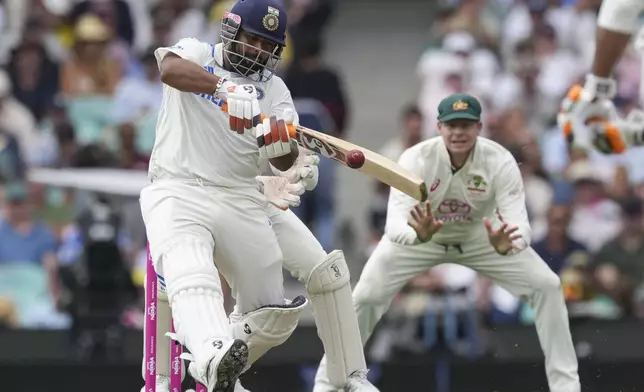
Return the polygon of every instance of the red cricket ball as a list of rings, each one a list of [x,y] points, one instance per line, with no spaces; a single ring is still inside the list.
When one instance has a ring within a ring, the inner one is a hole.
[[[348,167],[355,169],[357,169],[363,166],[365,161],[365,157],[363,152],[359,150],[355,149],[348,152],[346,158],[346,163]]]

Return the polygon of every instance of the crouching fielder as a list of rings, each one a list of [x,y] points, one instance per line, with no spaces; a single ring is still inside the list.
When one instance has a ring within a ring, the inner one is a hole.
[[[399,163],[431,184],[428,202],[417,205],[413,199],[392,188],[390,196],[385,234],[366,264],[353,295],[362,338],[366,342],[398,291],[413,277],[442,262],[453,262],[469,267],[486,276],[515,295],[528,299],[536,314],[536,329],[546,357],[546,371],[551,392],[580,392],[577,370],[577,361],[570,334],[567,313],[559,279],[530,246],[530,227],[528,222],[522,181],[516,161],[506,149],[492,141],[478,137],[482,125],[480,121],[481,107],[477,99],[469,95],[457,94],[445,98],[439,105],[438,128],[440,136],[422,142],[402,153]],[[314,391],[327,391],[322,376],[326,370],[323,362],[319,369]]]

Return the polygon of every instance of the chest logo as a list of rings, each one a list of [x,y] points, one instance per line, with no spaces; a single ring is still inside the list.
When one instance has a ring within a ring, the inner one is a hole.
[[[488,185],[488,184],[482,176],[478,175],[473,175],[468,182],[468,186],[466,190],[474,192],[483,193],[487,191]]]

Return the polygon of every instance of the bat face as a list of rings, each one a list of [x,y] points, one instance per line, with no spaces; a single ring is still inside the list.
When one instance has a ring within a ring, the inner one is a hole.
[[[294,137],[298,144],[304,148],[342,164],[347,166],[347,152],[358,149],[365,154],[365,162],[363,166],[356,169],[372,177],[405,193],[419,201],[423,201],[427,199],[427,187],[423,181],[394,162],[376,153],[341,139],[302,127],[294,127]]]

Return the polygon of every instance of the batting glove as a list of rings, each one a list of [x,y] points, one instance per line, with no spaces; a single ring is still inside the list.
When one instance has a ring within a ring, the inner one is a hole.
[[[590,148],[594,145],[597,128],[601,123],[612,122],[617,118],[617,112],[614,105],[610,99],[605,98],[606,94],[600,95],[596,94],[598,88],[591,83],[590,89],[576,85],[571,88],[562,103],[557,119],[558,126],[563,132],[569,144],[584,148]],[[588,81],[596,77],[588,76],[586,86],[590,85]],[[605,86],[602,91],[611,88]]]
[[[594,122],[589,125],[593,139],[593,144],[598,151],[607,154],[620,154],[626,151],[630,146],[639,146],[644,145],[644,112],[636,109],[631,111],[625,119],[619,119],[614,122],[602,121]]]
[[[266,118],[256,126],[255,131],[260,154],[260,158],[271,159],[280,157],[289,154],[291,150],[291,140],[287,126],[293,123],[295,116],[295,111],[286,109],[283,114],[283,118],[279,119],[275,116],[271,116]]]
[[[279,176],[286,178],[290,183],[294,184],[299,183],[308,191],[312,191],[317,186],[319,177],[319,170],[318,165],[320,161],[319,156],[308,150],[300,149],[298,157],[293,165],[289,170],[285,171],[274,170],[278,172]]]
[[[260,122],[261,111],[258,99],[258,94],[254,85],[239,85],[231,87],[227,95],[227,100],[229,119],[230,129],[242,135],[246,131],[251,130],[257,126]]]
[[[261,192],[266,196],[270,203],[271,203],[282,210],[286,210],[290,207],[296,207],[300,205],[300,197],[305,191],[304,186],[299,183],[290,183],[286,178],[275,176],[257,176],[258,186]]]

